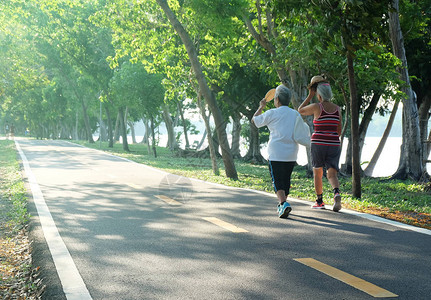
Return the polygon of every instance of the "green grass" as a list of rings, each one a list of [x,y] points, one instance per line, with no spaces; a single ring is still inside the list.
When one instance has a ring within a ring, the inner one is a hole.
[[[1,259],[0,264],[0,297],[3,299],[22,299],[26,294],[28,299],[35,299],[35,297],[43,287],[40,280],[37,275],[37,269],[32,270],[31,257],[31,249],[26,226],[29,222],[30,216],[27,211],[27,193],[22,176],[21,169],[18,159],[14,141],[10,140],[0,140],[0,255]]]
[[[3,220],[7,220],[3,226],[10,226],[19,230],[28,222],[29,218],[27,211],[27,201],[26,190],[23,179],[21,174],[20,165],[17,159],[17,154],[14,142],[9,140],[0,140],[0,196],[3,200],[2,217]]]
[[[133,144],[129,145],[131,152],[128,153],[122,150],[122,144],[116,143],[113,148],[108,148],[107,143],[95,144],[79,141],[78,143],[85,146],[110,152],[116,155],[172,173],[185,176],[236,187],[248,188],[268,192],[273,192],[267,165],[255,165],[237,160],[235,163],[239,179],[235,181],[230,179],[225,176],[223,163],[221,158],[218,162],[220,170],[220,176],[215,176],[212,172],[210,159],[197,158],[182,158],[165,148],[157,147],[157,158],[147,152],[147,146],[140,144]],[[431,214],[431,193],[426,191],[426,185],[411,181],[391,180],[384,178],[361,178],[362,198],[357,200],[351,195],[352,186],[350,177],[340,177],[340,188],[343,198],[343,204],[353,209],[363,211],[370,208],[383,209],[390,211],[413,212]],[[290,196],[312,202],[315,198],[313,179],[308,177],[304,167],[296,166],[292,175],[292,186]],[[329,204],[333,203],[331,198],[332,190],[326,179],[324,179],[324,192],[325,202]]]

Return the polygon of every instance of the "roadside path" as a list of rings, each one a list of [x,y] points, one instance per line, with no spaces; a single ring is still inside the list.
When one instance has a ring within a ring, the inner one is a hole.
[[[226,187],[172,175],[95,150],[85,148],[62,141],[17,140],[16,141],[28,163],[26,170],[34,200],[34,230],[36,259],[41,265],[48,284],[45,299],[370,299],[376,297],[404,299],[427,299],[431,292],[429,281],[431,273],[431,237],[428,230],[412,231],[410,226],[397,223],[391,224],[372,221],[343,210],[339,213],[311,210],[308,203],[292,200],[293,211],[287,220],[276,218],[274,195]]]

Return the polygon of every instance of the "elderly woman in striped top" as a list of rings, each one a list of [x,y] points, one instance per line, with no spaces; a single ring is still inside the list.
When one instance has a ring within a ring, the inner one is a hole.
[[[301,115],[313,115],[314,132],[311,138],[311,151],[315,190],[317,197],[316,203],[311,208],[318,209],[325,209],[325,204],[323,201],[323,185],[322,181],[323,173],[323,167],[327,168],[327,178],[333,189],[334,195],[334,200],[333,211],[338,212],[341,208],[341,198],[339,188],[339,181],[337,176],[339,169],[339,161],[341,152],[340,141],[341,128],[342,128],[340,108],[335,104],[330,102],[333,96],[330,84],[320,76],[314,76],[311,81],[310,85],[308,86],[309,94],[302,104],[299,106],[298,111]],[[316,94],[318,103],[309,103]]]

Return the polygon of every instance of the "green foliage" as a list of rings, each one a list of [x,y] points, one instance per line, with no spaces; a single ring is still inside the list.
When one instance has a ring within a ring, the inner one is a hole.
[[[409,74],[411,77],[411,83],[414,90],[416,92],[419,104],[426,99],[427,95],[429,98],[431,93],[431,68],[429,67],[431,64],[431,2],[428,0],[426,1],[400,1],[400,9],[401,13],[400,18],[401,25],[405,42],[405,46],[409,69]]]
[[[116,70],[110,82],[110,89],[111,99],[115,101],[116,105],[125,107],[127,106],[132,109],[139,119],[143,117],[156,117],[159,113],[161,109],[160,108],[163,102],[165,92],[162,83],[162,79],[160,75],[153,74],[149,74],[141,63],[136,63],[134,64],[128,61],[125,61],[120,68]]]
[[[0,1],[0,54],[5,59],[0,60],[0,123],[7,121],[15,123],[19,133],[28,127],[32,132],[49,129],[56,137],[61,129],[81,131],[84,126],[83,109],[87,112],[90,130],[96,130],[100,99],[111,113],[120,106],[128,106],[134,121],[145,115],[158,113],[163,100],[174,113],[179,103],[185,110],[196,107],[196,98],[199,93],[185,48],[156,1],[120,0],[95,1],[85,0],[68,1],[60,0]],[[346,102],[341,90],[348,91],[345,50],[354,51],[358,91],[361,101],[361,112],[367,107],[370,97],[375,93],[381,93],[384,99],[378,107],[380,113],[385,113],[392,102],[401,96],[398,90],[400,83],[395,72],[400,62],[390,54],[391,45],[388,39],[387,13],[390,1],[304,0],[285,1],[217,0],[169,0],[170,6],[191,37],[208,83],[214,91],[225,120],[233,116],[250,118],[264,92],[280,83],[276,68],[282,68],[288,71],[299,99],[303,99],[306,83],[312,74],[326,73],[334,87],[335,102],[342,107]],[[430,1],[406,1],[400,1],[401,18],[412,82],[420,102],[430,91]],[[243,23],[249,17],[258,34],[274,47],[278,61],[273,61],[271,54],[258,43]],[[265,142],[267,135],[261,133],[261,141]]]
[[[88,21],[88,17],[94,13],[97,7],[93,1],[66,2],[62,1],[34,1],[25,2],[15,1],[10,8],[10,12],[15,30],[10,33],[12,40],[21,44],[23,51],[17,53],[18,46],[6,55],[11,58],[17,55],[17,65],[23,65],[23,76],[14,69],[4,75],[19,87],[8,93],[15,105],[7,107],[4,111],[7,119],[13,120],[20,125],[20,132],[24,132],[24,128],[29,128],[31,132],[44,131],[49,131],[52,136],[57,137],[59,133],[61,124],[62,129],[68,128],[70,132],[75,125],[75,112],[85,106],[89,118],[91,131],[96,129],[97,95],[107,87],[109,79],[112,75],[112,71],[106,61],[106,57],[113,53],[111,44],[109,30],[97,28]],[[27,79],[27,83],[22,85],[23,79]],[[32,75],[36,73],[38,77]]]
[[[399,74],[395,69],[402,64],[392,53],[387,52],[384,47],[376,45],[371,50],[363,49],[356,51],[355,65],[357,86],[360,96],[362,94],[361,111],[364,111],[367,107],[371,98],[374,94],[380,94],[383,100],[378,108],[379,112],[382,114],[388,110],[388,106],[396,100],[401,98],[400,89],[403,84],[399,78]]]

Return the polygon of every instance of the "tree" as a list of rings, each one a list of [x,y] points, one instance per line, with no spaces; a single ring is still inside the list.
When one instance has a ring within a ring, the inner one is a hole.
[[[359,112],[362,116],[359,126],[358,132],[359,136],[359,156],[361,157],[363,147],[368,128],[373,117],[378,111],[380,115],[386,114],[388,110],[388,106],[399,99],[399,96],[394,89],[400,82],[394,66],[398,64],[398,59],[387,51],[385,47],[376,44],[371,51],[364,49],[359,50],[355,52],[355,62],[356,75],[358,84],[357,84],[360,106]],[[341,170],[344,174],[351,174],[352,166],[352,148],[348,147],[346,154],[346,161]],[[351,136],[349,142],[351,145]]]
[[[423,157],[422,161],[426,162],[430,154],[431,148],[431,133],[428,133],[428,122],[430,118],[431,96],[431,68],[428,67],[431,65],[431,4],[429,0],[427,1],[401,1],[399,15],[405,45],[406,56],[408,63],[408,69],[412,87],[416,95],[416,100],[418,108],[420,132],[421,137]],[[426,169],[425,162],[424,164],[424,172]]]
[[[365,175],[372,176],[373,171],[376,165],[380,155],[382,152],[387,139],[390,133],[396,114],[397,113],[400,100],[397,100],[395,103],[390,115],[386,128],[376,150],[366,168],[364,171]]]
[[[296,76],[292,69],[288,69],[282,58],[276,45],[273,41],[279,40],[279,33],[275,25],[273,13],[274,11],[269,4],[266,8],[266,12],[264,13],[260,1],[255,1],[255,9],[251,10],[243,10],[241,16],[247,29],[259,45],[266,51],[269,56],[280,81],[291,89],[293,95],[292,100],[294,107],[298,107],[300,105],[301,93],[300,94],[301,89],[294,85]],[[253,21],[257,21],[257,29],[253,22]],[[289,71],[292,74],[289,76]]]
[[[260,151],[260,144],[268,141],[259,137],[259,132],[263,133],[268,131],[266,128],[258,129],[251,120],[259,102],[269,89],[273,88],[276,84],[277,80],[275,74],[267,74],[260,68],[257,62],[250,58],[245,54],[243,60],[244,65],[237,64],[233,65],[226,79],[225,89],[219,88],[215,91],[223,91],[222,101],[228,105],[228,109],[235,113],[241,114],[248,121],[242,131],[243,135],[248,143],[248,150],[243,159],[246,161],[252,161],[255,163],[264,163],[265,161]],[[231,113],[233,118],[236,117]]]
[[[110,84],[110,94],[113,105],[119,109],[120,115],[120,123],[124,116],[124,110],[126,106],[137,113],[142,117],[151,120],[152,143],[154,156],[157,156],[156,149],[156,144],[154,131],[155,127],[155,122],[163,105],[165,91],[162,85],[162,76],[155,74],[149,74],[141,63],[134,64],[129,61],[125,61],[120,68],[116,70]],[[123,141],[128,138],[123,131]]]
[[[361,1],[320,1],[320,5],[321,13],[325,13],[328,17],[323,20],[327,28],[337,28],[341,37],[345,55],[347,62],[347,68],[350,96],[351,127],[350,125],[352,158],[352,192],[354,197],[361,198],[361,180],[359,133],[359,115],[360,103],[358,100],[358,93],[355,75],[354,60],[357,51],[371,46],[375,43],[377,32],[376,28],[382,28],[381,23],[385,21],[383,17],[385,10],[385,1],[378,3],[365,3]]]
[[[400,161],[398,169],[392,178],[400,178],[404,179],[408,177],[418,180],[422,177],[423,171],[423,164],[422,147],[420,137],[420,131],[418,115],[418,110],[415,97],[411,88],[404,45],[404,41],[399,19],[399,0],[393,0],[389,12],[389,22],[390,34],[394,55],[398,57],[402,62],[402,66],[398,68],[401,78],[406,84],[401,88],[405,95],[403,103],[403,141],[401,149]]]
[[[116,1],[109,4],[106,13],[101,13],[97,14],[97,21],[103,24],[107,24],[115,31],[115,37],[114,44],[117,50],[116,56],[112,58],[112,65],[117,64],[119,59],[126,55],[130,55],[133,61],[138,61],[143,63],[149,72],[154,73],[160,73],[165,75],[169,81],[173,81],[175,87],[179,87],[178,90],[172,91],[168,89],[167,99],[175,104],[178,100],[172,96],[172,94],[181,93],[186,89],[182,88],[189,82],[190,64],[186,50],[182,45],[183,44],[180,37],[166,19],[164,12],[156,2],[152,1],[144,1],[130,5],[125,1]],[[190,15],[190,11],[188,9],[186,17]],[[194,95],[200,92],[195,90]],[[145,14],[141,13],[145,10]]]
[[[44,68],[40,63],[38,51],[34,39],[26,40],[30,35],[14,14],[12,3],[8,2],[1,2],[0,15],[0,55],[2,58],[0,61],[0,122],[2,126],[7,122],[14,124],[17,133],[23,133],[27,128],[34,132],[38,129],[44,117],[51,118],[54,114],[48,105],[42,110],[43,96],[43,90],[47,88],[51,85]]]
[[[223,161],[224,161],[226,176],[234,180],[238,179],[238,177],[226,135],[226,124],[217,105],[215,98],[208,85],[204,74],[203,74],[201,65],[195,48],[189,35],[170,8],[166,0],[156,0],[157,2],[165,13],[171,24],[177,33],[181,38],[186,49],[195,75],[198,82],[200,91],[204,97],[213,115],[216,126],[217,133],[221,148]]]
[[[74,99],[80,103],[86,131],[86,136],[89,142],[93,142],[92,134],[94,130],[90,123],[93,110],[99,108],[99,104],[96,100],[101,94],[105,94],[112,71],[105,59],[113,49],[110,40],[110,33],[106,30],[97,28],[89,22],[89,17],[99,8],[92,3],[84,1],[77,5],[54,0],[50,2],[35,0],[31,2],[17,4],[20,8],[16,13],[21,15],[21,22],[25,23],[35,33],[33,37],[39,45],[39,51],[50,58],[45,63],[51,74],[62,80],[64,90],[70,89]],[[82,93],[85,87],[87,93]]]

